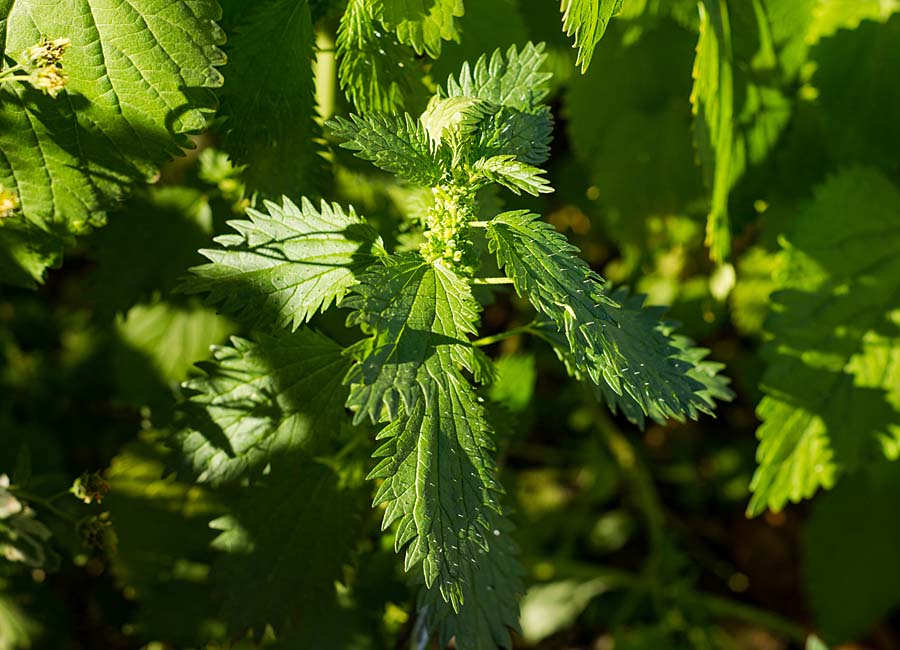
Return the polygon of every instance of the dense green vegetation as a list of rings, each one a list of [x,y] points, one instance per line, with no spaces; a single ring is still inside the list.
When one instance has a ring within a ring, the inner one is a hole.
[[[555,649],[680,650],[895,648],[900,644],[900,32],[900,4],[892,0],[226,0],[0,0],[0,612],[0,650],[27,649]]]

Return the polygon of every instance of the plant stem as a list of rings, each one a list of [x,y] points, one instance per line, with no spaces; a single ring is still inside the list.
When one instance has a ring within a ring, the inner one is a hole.
[[[488,277],[486,278],[474,278],[471,282],[476,285],[508,285],[513,284],[513,280],[509,278],[505,277]]]
[[[72,524],[77,523],[77,518],[56,507],[50,500],[16,488],[12,486],[8,489],[13,495],[20,499],[36,505],[44,509],[65,521]]]
[[[655,608],[661,613],[664,609],[663,583],[660,574],[665,543],[665,516],[662,504],[650,474],[641,461],[634,447],[625,435],[618,428],[603,407],[594,407],[597,429],[604,439],[610,452],[622,471],[624,479],[634,494],[637,505],[643,516],[649,539],[649,554],[644,569],[651,587],[650,592]],[[637,604],[638,592],[633,592],[634,596],[625,601],[617,615],[620,623],[629,618]]]
[[[719,595],[692,589],[684,589],[677,594],[681,600],[704,609],[718,618],[734,620],[763,627],[780,635],[787,640],[801,642],[805,640],[807,635],[803,627],[792,621],[760,608]],[[560,569],[562,573],[577,579],[600,579],[606,581],[610,589],[630,589],[638,592],[652,590],[651,580],[647,577],[616,568],[592,565],[580,562],[562,561],[555,558],[547,561]],[[533,560],[532,565],[539,564]]]
[[[2,80],[9,75],[24,69],[24,65],[18,64],[7,69],[0,72],[0,80]]]
[[[807,638],[807,632],[801,625],[765,610],[715,594],[693,591],[683,595],[686,599],[704,608],[717,617],[739,621],[760,626],[768,629],[779,634],[788,640],[802,643]]]
[[[489,225],[489,221],[471,221],[466,224],[470,227],[475,228],[485,228]]]
[[[504,331],[497,334],[480,338],[472,341],[472,345],[477,347],[488,346],[511,337],[520,335],[533,333],[533,328],[536,322],[531,322],[531,323]]]

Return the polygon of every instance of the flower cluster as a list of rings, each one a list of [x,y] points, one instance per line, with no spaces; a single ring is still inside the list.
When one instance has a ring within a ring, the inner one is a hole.
[[[12,215],[19,207],[20,202],[17,194],[10,190],[8,190],[0,183],[0,219],[6,218]]]
[[[70,39],[66,38],[51,39],[44,37],[39,43],[26,49],[22,54],[22,62],[14,66],[0,72],[0,82],[25,82],[48,95],[55,98],[67,84],[68,78],[63,71],[62,60],[65,53],[71,45]]]
[[[70,491],[74,496],[86,504],[97,503],[101,503],[103,499],[109,491],[109,483],[101,476],[95,472],[84,472],[74,483]]]
[[[26,61],[25,65],[29,72],[30,82],[35,88],[55,98],[65,86],[68,78],[62,71],[62,57],[71,44],[70,38],[59,38],[52,40],[44,37],[38,44],[27,49],[24,54]]]

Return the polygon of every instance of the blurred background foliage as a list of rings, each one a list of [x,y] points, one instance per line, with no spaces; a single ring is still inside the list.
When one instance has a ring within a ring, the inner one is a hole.
[[[900,179],[900,14],[889,0],[797,0],[771,19],[770,43],[741,21],[750,3],[734,2],[735,65],[740,93],[736,121],[746,169],[728,181],[732,268],[711,262],[704,242],[710,195],[690,101],[700,18],[695,1],[627,0],[601,40],[586,75],[579,74],[570,40],[560,31],[558,3],[529,0],[470,0],[459,22],[461,41],[445,43],[438,59],[409,55],[426,89],[485,52],[530,40],[547,42],[556,123],[549,174],[556,193],[539,198],[482,197],[485,212],[524,207],[540,213],[576,243],[591,266],[607,279],[647,294],[726,365],[738,397],[711,418],[638,430],[600,405],[590,390],[568,379],[549,347],[512,336],[494,347],[500,376],[487,395],[501,430],[500,463],[528,576],[516,648],[616,650],[780,650],[825,647],[811,632],[837,647],[900,649],[900,471],[881,456],[813,501],[754,518],[745,517],[756,460],[760,384],[777,361],[768,324],[779,321],[775,289],[799,290],[815,274],[788,244],[859,219],[860,212],[889,203]],[[37,291],[0,287],[0,471],[8,482],[0,487],[0,535],[7,561],[0,560],[0,649],[330,648],[371,649],[409,647],[416,621],[415,600],[364,483],[375,441],[341,429],[317,461],[283,455],[264,484],[248,489],[198,486],[175,467],[165,440],[179,426],[181,386],[214,346],[247,329],[175,288],[202,248],[258,197],[286,193],[350,203],[380,229],[388,246],[412,245],[402,226],[421,209],[422,197],[331,146],[321,118],[354,110],[337,83],[334,41],[343,10],[340,2],[311,2],[318,42],[316,76],[282,96],[283,122],[300,124],[283,143],[289,158],[273,166],[264,130],[238,138],[229,132],[229,117],[246,111],[242,90],[271,59],[237,43],[260,36],[247,26],[259,17],[240,2],[228,0],[222,22],[237,55],[225,70],[221,117],[186,156],[167,165],[153,184],[136,192],[109,215],[109,224],[79,242]],[[531,310],[511,292],[497,294],[482,318],[488,335],[526,323]],[[342,582],[333,584],[301,560],[319,544],[348,544]],[[344,514],[333,530],[319,531],[301,494],[313,487]],[[811,308],[793,330],[800,356],[841,354],[825,342],[802,349],[821,312]],[[858,267],[838,268],[850,253],[838,239],[821,265],[851,287]],[[896,228],[881,234],[894,306],[899,242]],[[250,45],[272,48],[305,76],[304,44],[268,41]],[[839,401],[830,427],[851,427],[865,416],[865,403]],[[314,326],[341,343],[350,343],[339,309],[317,319]],[[84,473],[108,495],[82,504],[68,489]],[[259,621],[291,620],[290,632],[277,636]],[[808,378],[787,368],[780,394]],[[899,387],[885,370],[892,405],[900,409]],[[318,114],[298,109],[315,90]],[[408,111],[422,99],[412,90],[406,94]],[[234,631],[254,629],[235,643]]]

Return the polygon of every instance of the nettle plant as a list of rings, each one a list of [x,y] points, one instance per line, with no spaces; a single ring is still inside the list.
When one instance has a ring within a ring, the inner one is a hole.
[[[210,301],[262,328],[283,327],[291,330],[218,349],[203,378],[188,382],[190,409],[216,426],[217,438],[201,427],[180,434],[180,451],[202,481],[217,483],[260,472],[277,451],[299,446],[315,449],[315,438],[340,430],[346,407],[357,424],[367,421],[379,427],[375,466],[367,477],[378,484],[374,505],[383,509],[383,524],[404,556],[405,569],[423,581],[419,607],[444,644],[454,637],[460,650],[510,645],[509,629],[517,626],[517,598],[522,591],[513,530],[505,510],[494,457],[497,434],[479,389],[494,378],[494,365],[483,349],[507,335],[530,334],[548,341],[573,375],[590,383],[610,407],[642,426],[646,417],[662,422],[712,413],[716,400],[732,397],[718,365],[662,318],[662,309],[643,307],[643,298],[609,286],[578,257],[576,248],[538,215],[519,210],[487,215],[479,203],[479,190],[495,184],[514,192],[536,195],[553,191],[538,166],[548,159],[552,122],[546,99],[550,75],[542,71],[543,47],[529,44],[467,64],[432,97],[422,115],[369,113],[335,118],[326,125],[349,151],[413,185],[430,189],[430,201],[401,250],[389,252],[374,229],[350,207],[284,198],[229,224],[237,232],[217,238],[218,248],[201,251],[211,262],[193,269],[195,277],[183,285],[188,293],[207,293]],[[509,284],[532,304],[537,317],[527,326],[478,339],[483,291],[503,290]],[[365,337],[345,348],[305,325],[316,313],[335,305],[350,310],[347,327],[359,327]]]

